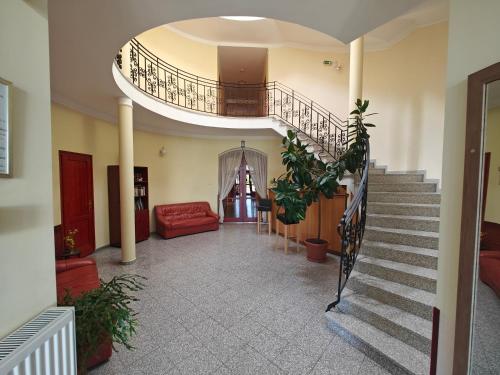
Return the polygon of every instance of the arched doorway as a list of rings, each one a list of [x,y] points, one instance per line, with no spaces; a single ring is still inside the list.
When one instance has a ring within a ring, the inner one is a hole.
[[[257,217],[256,206],[259,197],[267,197],[267,155],[261,151],[244,147],[226,150],[219,155],[219,188],[218,195],[219,207],[218,212],[222,222],[256,222]]]

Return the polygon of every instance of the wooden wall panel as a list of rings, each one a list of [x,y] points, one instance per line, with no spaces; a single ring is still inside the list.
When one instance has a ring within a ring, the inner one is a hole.
[[[328,241],[328,248],[329,252],[339,255],[341,248],[340,241],[340,237],[337,231],[337,227],[342,217],[346,207],[347,195],[345,186],[340,186],[336,195],[331,200],[321,196],[322,216],[322,223],[321,238]],[[300,241],[302,242],[307,238],[315,238],[317,234],[318,222],[318,203],[313,203],[307,211],[305,220],[298,225],[300,233]],[[274,201],[274,193],[270,190],[269,197],[273,200],[272,215],[272,230],[276,233],[276,205]],[[294,237],[298,227],[294,225],[290,227],[289,236]],[[281,224],[279,234],[283,235],[283,229]]]

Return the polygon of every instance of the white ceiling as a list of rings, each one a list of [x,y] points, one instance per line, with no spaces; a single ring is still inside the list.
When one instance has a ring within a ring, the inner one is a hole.
[[[189,19],[241,15],[266,17],[311,27],[346,43],[378,27],[426,2],[426,0],[379,0],[375,1],[359,0],[310,0],[306,2],[299,0],[259,0],[245,1],[223,0],[192,0],[188,1],[172,0],[49,0],[49,18],[51,85],[52,100],[96,117],[112,122],[116,122],[116,98],[122,95],[112,77],[111,68],[116,52],[130,39],[149,29],[170,23]],[[134,113],[134,122],[137,127],[150,128],[177,134],[190,133],[203,134],[204,130],[166,120],[145,110],[137,109]]]
[[[183,36],[201,42],[221,46],[268,47],[293,47],[305,49],[334,51],[339,52],[347,52],[349,46],[331,36],[319,31],[293,23],[272,19],[265,19],[247,22],[242,22],[215,17],[209,18],[185,20],[163,26]],[[365,36],[365,49],[370,50],[378,50],[387,48],[399,41],[417,28],[446,20],[448,15],[448,0],[426,0],[416,8],[402,16],[396,18],[369,32]]]

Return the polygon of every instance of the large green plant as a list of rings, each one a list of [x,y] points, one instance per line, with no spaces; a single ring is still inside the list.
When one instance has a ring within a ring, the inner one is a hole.
[[[135,334],[137,325],[136,313],[129,304],[138,300],[134,293],[144,288],[144,277],[137,275],[130,275],[126,274],[114,277],[108,282],[101,281],[100,287],[83,293],[77,297],[73,297],[68,289],[60,304],[64,306],[75,306],[76,334],[78,365],[79,374],[86,374],[88,360],[95,354],[102,343],[110,339],[115,350],[114,344],[120,344],[129,350],[134,349],[130,342],[131,337]]]
[[[321,239],[321,203],[320,196],[324,195],[327,199],[333,197],[339,185],[339,181],[343,178],[346,171],[354,174],[362,168],[365,151],[365,143],[369,136],[366,128],[375,126],[364,121],[369,103],[366,99],[363,103],[359,98],[356,103],[356,109],[351,112],[351,118],[348,127],[349,138],[354,140],[343,155],[337,161],[326,163],[317,159],[297,137],[295,132],[289,130],[281,143],[285,151],[281,152],[282,162],[285,166],[286,172],[273,181],[273,186],[272,190],[275,194],[275,199],[277,206],[284,208],[284,216],[287,223],[297,223],[304,220],[307,208],[314,202],[319,202],[317,240]]]

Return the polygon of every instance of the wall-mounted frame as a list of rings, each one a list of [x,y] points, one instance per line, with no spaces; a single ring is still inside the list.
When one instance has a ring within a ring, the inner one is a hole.
[[[0,177],[12,177],[12,122],[11,117],[12,109],[12,83],[4,79],[0,78]]]

